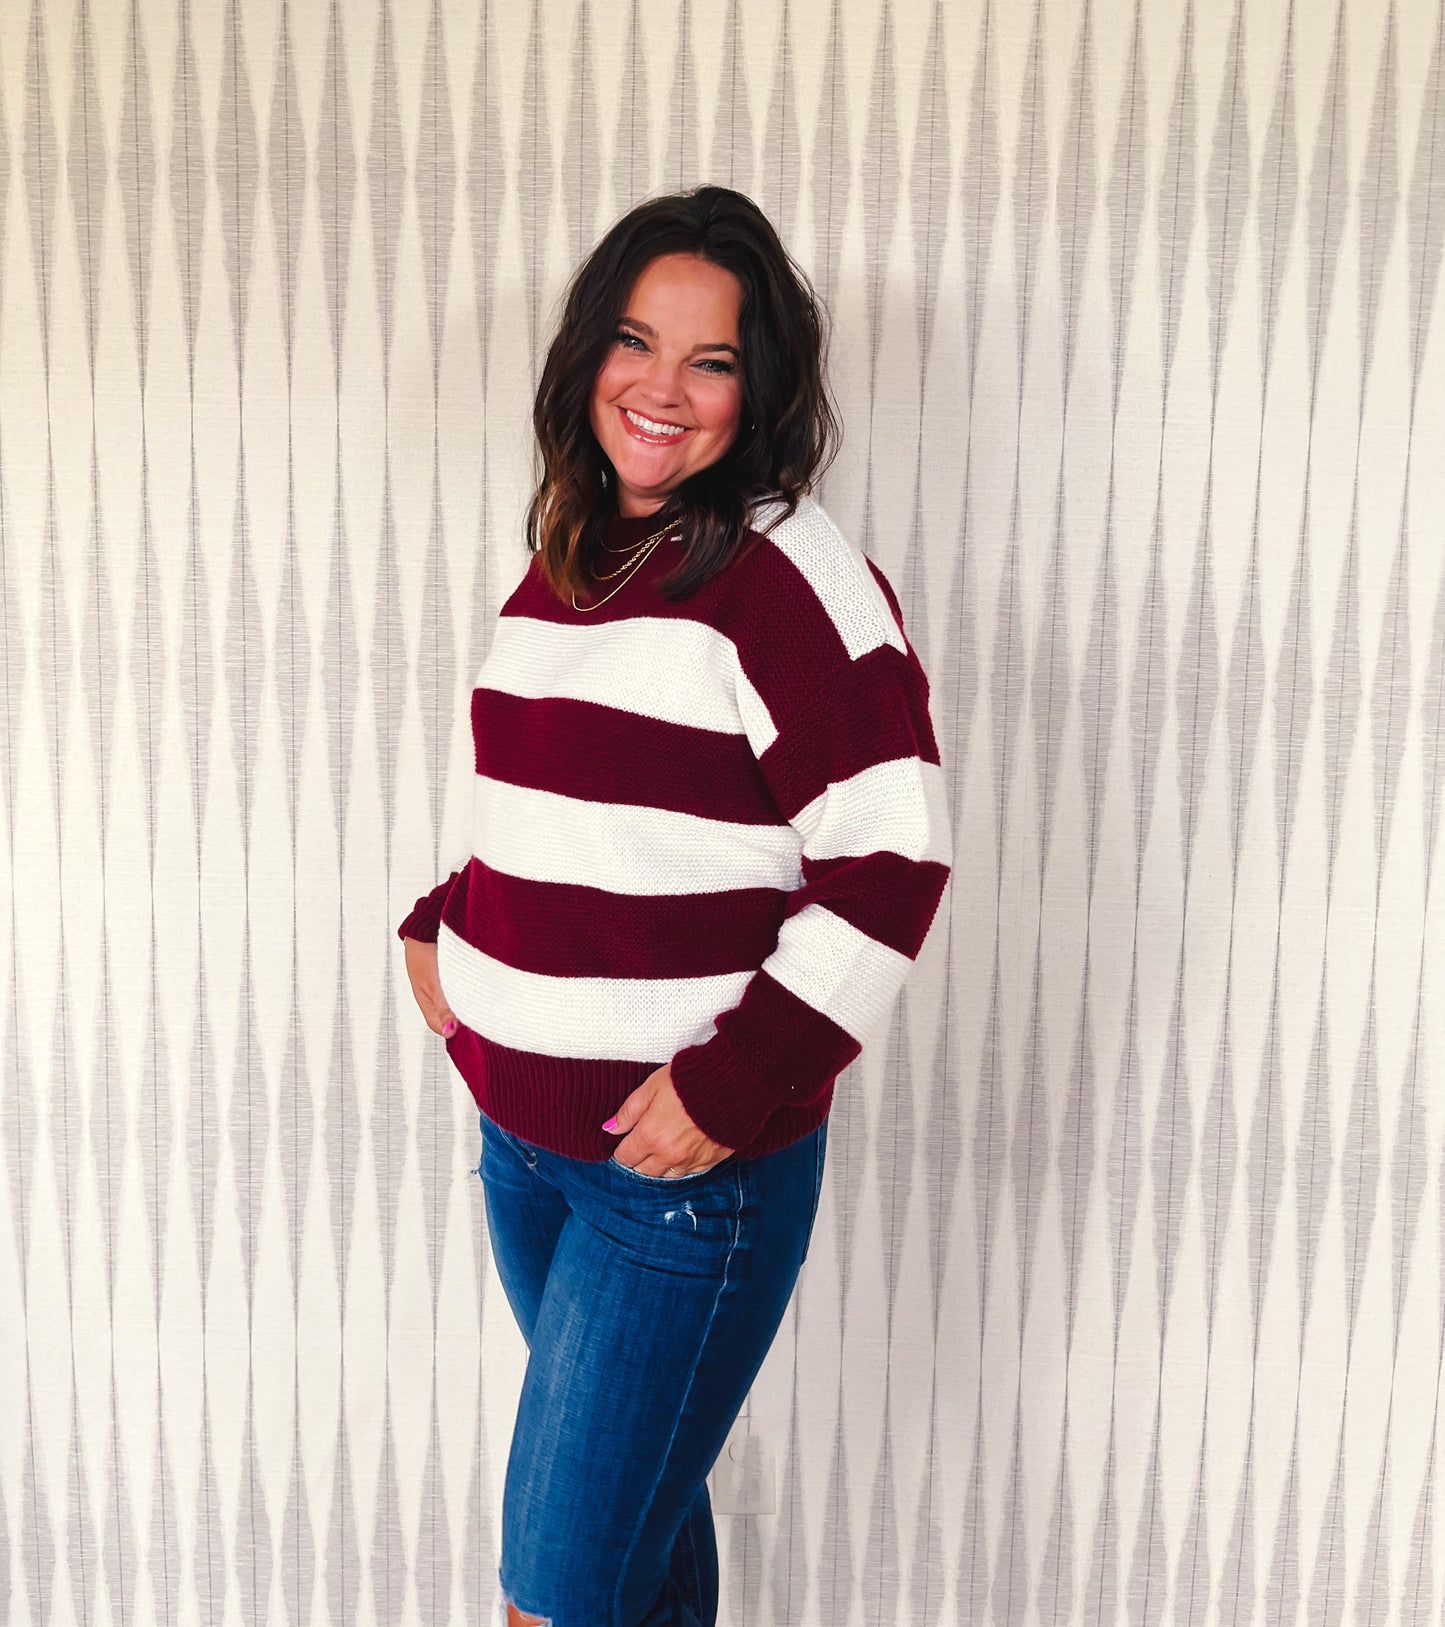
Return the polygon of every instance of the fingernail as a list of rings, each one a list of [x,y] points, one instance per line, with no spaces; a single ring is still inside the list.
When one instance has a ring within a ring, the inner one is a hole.
[[[614,1117],[605,1122],[602,1126],[604,1131],[615,1132],[618,1128],[615,1114]]]
[[[445,1037],[452,1037],[456,1029],[457,1025],[454,1020],[449,1020],[443,1027],[442,1031]]]

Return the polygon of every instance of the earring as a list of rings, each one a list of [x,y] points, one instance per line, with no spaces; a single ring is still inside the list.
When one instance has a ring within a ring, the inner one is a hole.
[[[609,482],[608,478],[608,474],[605,466],[599,468],[599,475],[601,484],[604,490],[608,487]]]

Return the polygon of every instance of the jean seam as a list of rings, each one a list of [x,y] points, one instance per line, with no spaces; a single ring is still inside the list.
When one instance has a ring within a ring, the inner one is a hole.
[[[815,1148],[816,1155],[814,1185],[814,1192],[810,1216],[804,1238],[803,1259],[805,1262],[810,1251],[812,1238],[816,1225],[816,1220],[820,1204],[824,1170],[825,1146],[821,1125],[814,1133],[817,1138]]]
[[[695,1603],[697,1607],[697,1615],[702,1616],[702,1595],[700,1568],[698,1564],[695,1544],[691,1522],[685,1514],[681,1533],[686,1549],[685,1565],[687,1578],[692,1597],[687,1601],[690,1606]]]
[[[733,1218],[732,1233],[722,1273],[706,1325],[702,1331],[672,1431],[660,1459],[652,1487],[642,1505],[637,1526],[620,1562],[611,1613],[614,1621],[619,1618],[620,1596],[628,1565],[655,1500],[659,1484],[681,1420],[681,1414],[691,1397],[701,1359],[713,1326],[721,1299],[728,1285],[731,1262],[739,1244],[743,1203],[741,1170],[734,1168],[737,1203]]]

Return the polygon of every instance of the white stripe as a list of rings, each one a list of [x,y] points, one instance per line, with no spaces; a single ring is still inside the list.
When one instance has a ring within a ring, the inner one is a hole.
[[[546,1055],[665,1062],[683,1047],[710,1039],[717,1015],[738,1005],[754,971],[673,979],[552,976],[520,970],[478,951],[443,922],[438,935],[438,975],[448,1007],[469,1027],[503,1045]],[[769,976],[864,1045],[880,1032],[913,961],[874,939],[822,905],[812,905],[783,922],[776,949],[764,961]]]
[[[474,776],[473,851],[488,866],[511,875],[549,882],[579,884],[626,894],[703,893],[753,887],[773,887],[792,890],[801,884],[801,837],[790,824],[760,825],[718,820],[662,808],[579,799],[478,775]]]
[[[736,694],[742,724],[754,757],[759,758],[776,740],[778,731],[765,703],[740,666],[736,675]]]
[[[476,684],[526,698],[565,697],[596,703],[673,723],[733,734],[743,733],[734,691],[739,659],[732,641],[701,622],[685,618],[639,617],[599,624],[569,625],[523,616],[501,615],[492,645]]]
[[[715,1016],[737,1005],[753,971],[690,978],[656,979],[551,976],[519,970],[478,951],[443,922],[438,937],[438,976],[447,1005],[465,1025],[501,1044],[546,1055],[667,1063],[682,1048],[712,1036]]]
[[[766,534],[803,575],[834,624],[851,660],[885,643],[903,653],[907,647],[886,597],[872,573],[861,550],[846,539],[814,498],[803,496],[794,515],[780,521]],[[755,512],[754,527],[763,530],[768,517],[761,508]]]
[[[909,859],[951,862],[951,831],[946,784],[940,766],[911,756],[876,764],[829,786],[796,814],[791,825],[803,835],[805,856],[818,859],[890,851]]]
[[[863,1045],[877,1033],[887,1017],[912,962],[910,958],[881,943],[821,905],[813,904],[784,920],[776,948],[765,962],[769,975],[812,1008],[822,1013]]]

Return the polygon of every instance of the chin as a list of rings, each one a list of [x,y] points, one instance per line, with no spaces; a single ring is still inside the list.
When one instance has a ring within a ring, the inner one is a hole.
[[[679,467],[660,471],[656,464],[640,463],[625,456],[612,459],[614,471],[619,481],[645,502],[663,502],[688,476],[692,471]]]

